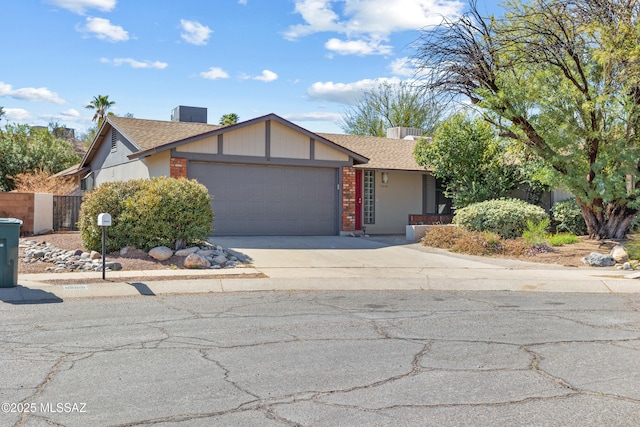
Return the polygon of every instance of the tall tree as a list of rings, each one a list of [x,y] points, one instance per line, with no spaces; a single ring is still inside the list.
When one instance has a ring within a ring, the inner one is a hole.
[[[504,18],[482,17],[473,2],[470,14],[453,21],[446,21],[432,32],[424,32],[418,46],[417,59],[430,78],[427,88],[452,97],[465,96],[483,112],[487,120],[500,127],[503,134],[519,142],[525,150],[540,159],[553,170],[559,182],[576,196],[590,236],[594,238],[624,238],[639,207],[640,115],[640,80],[638,72],[640,36],[640,3],[635,0],[532,0],[527,3],[512,0],[507,3]]]
[[[456,208],[461,208],[470,204],[505,196],[519,183],[518,166],[508,159],[505,141],[500,139],[490,124],[478,117],[474,119],[458,113],[439,126],[432,140],[423,138],[415,146],[416,159],[420,165],[431,168],[437,178],[442,179],[445,185],[445,194],[452,199]]]
[[[384,81],[372,89],[364,91],[357,104],[342,114],[340,126],[347,134],[378,136],[382,137],[386,136],[386,129],[400,126],[418,128],[422,129],[426,135],[431,135],[442,117],[443,109],[441,105],[434,100],[424,88],[405,82],[392,83]]]
[[[235,113],[227,113],[229,114],[225,114],[219,119],[219,124],[222,125],[226,126],[231,125],[238,123],[239,119],[239,116]]]
[[[96,95],[93,99],[85,108],[94,110],[94,115],[91,121],[97,121],[99,126],[101,125],[106,115],[108,110],[115,104],[115,101],[109,101],[109,95]]]

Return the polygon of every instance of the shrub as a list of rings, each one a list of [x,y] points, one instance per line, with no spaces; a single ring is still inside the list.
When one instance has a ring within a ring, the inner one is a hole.
[[[557,202],[552,206],[551,210],[556,230],[571,233],[577,235],[587,235],[587,228],[579,207],[575,198],[570,198]]]
[[[541,221],[537,223],[527,219],[527,229],[523,232],[522,237],[525,242],[532,245],[547,245],[547,235],[550,222],[550,218],[546,218]]]
[[[105,183],[86,195],[82,204],[79,224],[84,245],[87,249],[100,250],[102,229],[96,225],[98,213],[109,213],[112,218],[112,226],[107,228],[107,251],[111,252],[129,245],[146,250],[160,245],[179,248],[208,237],[212,230],[213,213],[209,203],[210,199],[206,187],[192,180],[161,177],[144,180]]]
[[[521,236],[524,231],[527,227],[527,220],[537,224],[549,217],[542,208],[518,199],[498,199],[478,203],[467,206],[456,211],[453,222],[471,231],[487,231],[498,234],[505,239],[511,239]]]
[[[79,227],[84,247],[90,250],[101,251],[102,230],[97,224],[97,218],[100,213],[109,213],[112,218],[112,226],[106,228],[107,244],[106,249],[109,253],[128,245],[127,235],[122,232],[122,227],[119,226],[119,218],[123,209],[122,201],[139,191],[142,184],[142,180],[133,180],[131,181],[119,181],[106,183],[101,185],[84,196],[80,211]]]
[[[465,235],[467,231],[459,227],[453,226],[439,226],[432,228],[427,232],[422,240],[423,244],[427,246],[439,248],[448,249],[452,247],[458,239]]]
[[[558,233],[553,235],[552,235],[547,238],[548,242],[553,246],[561,246],[567,244],[578,243],[580,240],[576,235],[568,233]]]

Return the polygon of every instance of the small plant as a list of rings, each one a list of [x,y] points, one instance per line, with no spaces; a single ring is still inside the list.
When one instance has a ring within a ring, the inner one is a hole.
[[[527,220],[527,229],[523,232],[522,237],[525,242],[532,245],[547,245],[547,235],[550,222],[550,218],[544,218],[543,220],[537,223],[531,220]]]
[[[571,244],[580,242],[580,239],[576,235],[569,233],[557,233],[547,237],[547,241],[553,246],[561,246],[567,244]]]
[[[629,255],[629,258],[635,260],[640,259],[640,235],[630,235],[628,241],[625,246],[627,251]]]
[[[455,242],[467,233],[467,231],[459,227],[453,226],[443,226],[441,227],[434,227],[430,229],[422,240],[424,245],[437,248],[450,249],[455,243]]]

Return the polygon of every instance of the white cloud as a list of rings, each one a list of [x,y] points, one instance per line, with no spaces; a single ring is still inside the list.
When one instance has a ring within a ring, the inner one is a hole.
[[[278,75],[274,72],[264,69],[266,70],[263,70],[261,75],[253,77],[254,80],[262,81],[264,82],[268,82],[275,81],[278,77]]]
[[[349,40],[345,41],[334,38],[332,38],[325,44],[325,48],[341,55],[359,55],[384,54],[382,55],[390,54],[392,50],[392,46],[388,45],[381,45],[381,40]]]
[[[7,96],[16,99],[30,101],[34,101],[51,102],[57,104],[65,104],[64,100],[60,98],[57,94],[44,87],[38,88],[27,87],[25,88],[13,89],[12,85],[0,82],[0,97]]]
[[[392,47],[379,44],[388,40],[389,35],[396,32],[417,30],[440,23],[444,17],[456,17],[462,12],[464,4],[457,0],[295,0],[295,12],[299,14],[305,23],[290,26],[284,36],[291,41],[307,35],[322,32],[333,32],[346,35],[347,40],[332,39],[324,46],[340,54],[356,54],[360,55],[377,54],[388,54]]]
[[[61,112],[60,115],[63,118],[72,119],[76,119],[80,117],[80,113],[76,110],[72,108]]]
[[[221,68],[217,67],[211,67],[208,71],[199,73],[199,76],[204,78],[207,79],[213,80],[220,79],[224,79],[229,77],[228,73],[226,72]]]
[[[85,26],[78,29],[80,32],[91,33],[100,40],[115,42],[125,41],[129,40],[128,32],[124,30],[121,26],[113,25],[108,19],[91,17],[87,17]]]
[[[182,28],[184,32],[181,34],[181,38],[187,42],[191,44],[198,45],[206,45],[212,31],[209,27],[203,25],[196,21],[191,21],[182,19],[180,22]]]
[[[344,104],[352,105],[356,104],[364,91],[371,89],[386,81],[392,83],[400,80],[393,78],[391,79],[366,79],[355,82],[349,83],[319,82],[314,83],[307,89],[307,93],[311,99],[329,101]]]
[[[168,64],[164,62],[156,61],[152,62],[147,60],[140,61],[130,58],[116,58],[112,59],[105,58],[101,58],[101,63],[110,63],[116,66],[120,66],[124,64],[130,65],[132,69],[133,68],[139,69],[140,68],[147,68],[162,69],[167,68]]]
[[[238,3],[242,5],[246,5],[247,4],[247,0],[238,0]]]
[[[104,12],[109,12],[115,8],[117,0],[48,0],[48,2],[57,6],[78,14],[83,15],[87,9],[97,9]]]
[[[6,116],[2,117],[8,121],[20,123],[28,122],[31,118],[30,113],[26,110],[18,108],[4,108],[5,115]]]
[[[303,122],[314,121],[328,121],[335,122],[339,121],[342,117],[340,113],[330,112],[310,112],[306,113],[283,114],[282,117],[288,120],[293,121]]]
[[[404,57],[403,58],[399,58],[393,61],[392,62],[389,67],[394,75],[401,76],[409,77],[413,77],[417,74],[416,61],[414,58]]]

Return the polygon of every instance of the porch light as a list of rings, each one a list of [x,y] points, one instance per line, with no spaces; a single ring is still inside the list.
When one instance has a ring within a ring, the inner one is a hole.
[[[387,172],[382,172],[381,179],[383,184],[388,184],[389,180],[389,177]]]

